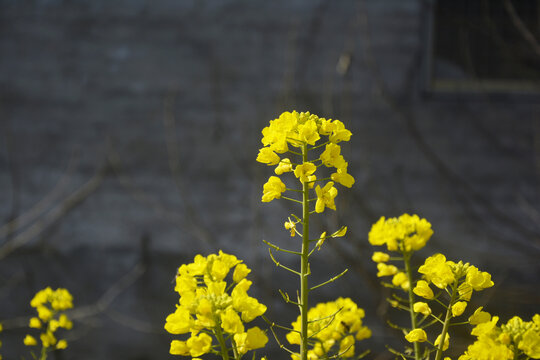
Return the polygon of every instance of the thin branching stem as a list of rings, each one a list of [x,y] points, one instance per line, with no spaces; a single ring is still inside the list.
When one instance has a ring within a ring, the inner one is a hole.
[[[309,185],[307,182],[303,182],[303,199],[302,203],[303,217],[303,230],[302,245],[301,266],[300,289],[300,301],[301,333],[300,356],[300,360],[307,360],[308,346],[308,301],[309,287],[308,283],[309,265],[309,217],[310,213],[309,204]],[[302,150],[302,159],[304,163],[308,163],[308,152],[307,145],[303,143]]]
[[[443,347],[450,323],[450,320],[452,316],[451,311],[452,306],[456,297],[458,284],[457,279],[452,286],[451,292],[451,296],[449,304],[447,308],[446,314],[443,327],[441,334],[441,339],[436,352],[435,360],[442,360]]]
[[[405,266],[405,271],[407,275],[409,283],[408,295],[409,297],[409,310],[412,330],[417,328],[416,314],[414,312],[413,307],[415,300],[413,290],[413,282],[412,271],[410,263],[411,252],[403,252],[403,259]],[[414,356],[415,360],[420,360],[421,355],[420,354],[420,346],[418,342],[414,342]]]
[[[296,251],[289,250],[281,248],[265,240],[263,240],[264,243],[270,247],[278,251],[279,251],[296,255],[301,255],[301,253]]]
[[[283,265],[275,259],[271,250],[271,248],[269,248],[269,253],[272,260],[275,264],[277,266],[282,268],[299,276],[301,276],[301,273]]]
[[[349,269],[345,269],[343,272],[322,283],[317,285],[310,288],[310,291],[312,291],[318,288],[334,281],[338,279],[345,274],[348,270]]]

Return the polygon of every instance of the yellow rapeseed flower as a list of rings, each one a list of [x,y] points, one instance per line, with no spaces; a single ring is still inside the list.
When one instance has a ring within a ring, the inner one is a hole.
[[[280,163],[280,158],[271,148],[265,147],[260,149],[256,161],[267,164],[268,166],[275,165],[279,163]]]
[[[23,341],[24,345],[29,346],[33,346],[37,345],[37,342],[35,338],[30,335],[26,335]]]
[[[322,189],[318,184],[315,189],[317,195],[317,199],[315,207],[315,211],[318,213],[322,213],[326,207],[331,209],[336,210],[334,199],[338,193],[337,189],[333,186],[335,182],[329,181]]]
[[[262,202],[269,202],[275,199],[279,199],[284,191],[286,191],[286,187],[284,183],[279,178],[275,176],[271,176],[267,182],[263,187],[263,191]]]
[[[351,188],[352,186],[355,182],[355,180],[353,176],[347,173],[347,169],[348,163],[345,163],[344,166],[338,168],[336,172],[332,174],[331,175],[331,179],[336,182],[346,187]]]
[[[307,162],[309,163],[304,163],[300,165],[297,165],[294,170],[294,175],[303,183],[309,181],[308,177],[312,175],[316,170],[316,166],[312,163]]]
[[[434,294],[432,290],[427,282],[423,280],[419,280],[421,281],[418,281],[416,286],[413,290],[414,294],[429,300],[434,298]]]
[[[423,342],[427,341],[427,336],[426,332],[422,329],[415,329],[411,331],[405,336],[406,340],[410,342]]]
[[[30,328],[34,328],[38,329],[41,328],[42,325],[40,319],[36,317],[32,317],[29,321],[29,326]]]
[[[460,302],[456,302],[453,306],[452,304],[452,315],[455,317],[460,316],[464,312],[467,305],[467,302],[463,301],[458,301]]]
[[[415,304],[414,302],[413,308],[414,312],[421,313],[425,316],[429,316],[432,312],[432,311],[428,304],[424,302],[416,302]]]
[[[377,266],[378,271],[377,276],[378,277],[390,276],[396,274],[398,271],[397,267],[393,265],[388,265],[384,263],[378,263]]]
[[[373,253],[372,257],[372,261],[377,262],[375,263],[385,262],[389,261],[390,257],[390,255],[386,253],[377,251]]]
[[[449,340],[450,336],[447,332],[446,334],[442,350],[445,351],[448,349],[449,345]],[[436,339],[434,343],[434,344],[437,348],[440,344],[441,342],[441,335],[439,335]]]
[[[455,277],[451,267],[446,261],[446,257],[442,254],[436,254],[426,259],[424,264],[418,269],[418,272],[422,273],[428,281],[432,283],[439,288],[442,289],[446,288],[447,286],[455,281]]]
[[[314,340],[312,346],[308,351],[308,359],[326,358],[342,352],[341,357],[349,358],[354,356],[355,348],[355,340],[359,341],[371,337],[371,330],[362,324],[362,319],[365,315],[364,309],[359,308],[350,298],[339,298],[335,301],[324,303],[320,303],[308,310],[308,333],[312,334]],[[300,337],[299,333],[301,325],[300,315],[292,325],[294,331],[287,333],[286,337],[289,343],[298,345],[300,342]],[[292,355],[293,359],[297,358],[297,355]]]
[[[291,159],[285,158],[281,160],[278,165],[275,169],[274,171],[276,175],[282,175],[283,173],[290,172],[293,170],[293,166],[290,160]]]
[[[346,168],[346,162],[344,158],[341,154],[341,146],[331,143],[326,145],[325,150],[321,153],[320,157],[321,163],[327,167],[341,168],[345,166]]]

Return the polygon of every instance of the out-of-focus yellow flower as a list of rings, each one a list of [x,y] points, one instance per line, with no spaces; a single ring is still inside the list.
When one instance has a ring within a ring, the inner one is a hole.
[[[445,351],[448,349],[449,345],[449,340],[450,336],[447,332],[446,334],[442,350]],[[440,344],[441,342],[441,335],[439,335],[436,339],[434,343],[434,344],[437,348]]]
[[[338,143],[342,141],[349,141],[352,134],[349,130],[347,130],[342,122],[338,120],[334,120],[333,124],[334,126],[332,133],[329,137],[329,140],[333,143]]]
[[[40,334],[40,339],[44,348],[48,348],[53,346],[56,344],[57,340],[53,333],[49,331]]]
[[[271,148],[265,147],[260,149],[256,161],[267,164],[269,166],[278,164],[280,162],[280,158]]]
[[[240,282],[243,279],[252,271],[245,264],[241,263],[241,264],[236,265],[233,275],[233,281],[236,283]]]
[[[269,202],[275,199],[281,198],[281,194],[286,190],[286,186],[281,180],[281,179],[275,176],[271,176],[267,182],[263,187],[263,191],[262,202]]]
[[[392,280],[392,284],[395,286],[400,286],[402,289],[407,291],[409,289],[410,285],[407,275],[403,272],[399,272],[394,275],[394,276]]]
[[[428,304],[424,302],[416,302],[415,304],[414,302],[413,308],[414,312],[421,313],[425,316],[429,316],[432,312],[432,311]]]
[[[518,348],[524,352],[528,356],[534,359],[540,359],[540,329],[537,327],[531,327],[524,332],[521,339],[518,344]]]
[[[384,263],[378,263],[377,266],[378,271],[377,276],[378,277],[390,276],[396,274],[398,271],[397,267],[396,267],[393,265],[388,265]]]
[[[458,301],[460,302],[456,302],[453,306],[452,304],[452,315],[455,317],[460,316],[465,311],[467,304],[467,302],[462,301]]]
[[[29,321],[29,326],[30,328],[34,328],[38,329],[41,328],[42,325],[40,319],[36,317],[32,317]]]
[[[426,259],[424,265],[420,266],[417,272],[423,273],[427,280],[432,283],[439,288],[442,289],[446,288],[447,286],[455,281],[454,272],[453,274],[452,269],[446,261],[446,257],[442,254],[436,254]]]
[[[38,311],[38,316],[41,320],[45,322],[49,321],[52,317],[53,316],[53,312],[48,307],[39,305],[36,310]]]
[[[233,308],[229,307],[225,311],[221,313],[221,326],[225,332],[230,334],[243,333],[244,331],[244,326],[237,312]]]
[[[469,266],[466,277],[466,283],[472,287],[475,291],[479,291],[493,286],[494,284],[489,273],[485,272],[480,272],[475,266]]]
[[[29,323],[29,327],[33,329],[43,329],[43,331],[39,336],[42,346],[42,355],[55,349],[59,350],[67,348],[67,340],[62,340],[58,341],[55,335],[56,331],[60,328],[68,329],[72,329],[72,323],[64,311],[73,307],[73,298],[67,289],[61,288],[53,290],[49,287],[37,292],[30,302],[30,305],[36,309],[38,316],[30,318]],[[38,344],[36,338],[27,334],[23,341],[26,346],[34,346]]]
[[[186,343],[189,348],[191,357],[197,357],[207,353],[210,351],[212,343],[212,338],[205,333],[201,333],[197,335],[193,335],[188,339]]]
[[[343,168],[347,164],[345,160],[341,154],[341,146],[331,143],[326,145],[326,147],[322,154],[320,155],[320,159],[325,166],[328,167]]]
[[[185,341],[173,340],[170,345],[170,354],[175,355],[181,355],[186,356],[190,354],[190,349]]]
[[[274,171],[276,174],[277,175],[282,175],[283,173],[290,172],[293,170],[293,166],[289,158],[285,158],[281,160],[278,165],[275,169]]]
[[[386,253],[377,251],[373,253],[372,257],[372,261],[377,262],[375,263],[385,262],[389,261],[390,257],[390,255]]]
[[[183,334],[189,332],[191,328],[193,321],[190,314],[190,311],[186,308],[182,306],[178,306],[175,312],[167,316],[165,326],[165,330],[172,334]]]
[[[37,345],[37,342],[35,338],[30,335],[26,335],[23,341],[24,345],[29,346],[33,346]]]
[[[423,342],[427,341],[427,336],[426,332],[422,329],[415,329],[411,331],[405,336],[406,340],[410,342]]]
[[[433,291],[432,290],[427,282],[423,280],[419,280],[421,281],[418,281],[416,286],[413,290],[413,292],[417,295],[427,299],[433,299],[434,295]]]

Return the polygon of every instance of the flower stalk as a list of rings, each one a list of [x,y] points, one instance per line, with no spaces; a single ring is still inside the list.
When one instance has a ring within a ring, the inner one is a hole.
[[[455,302],[457,291],[458,281],[457,278],[452,286],[451,294],[451,298],[449,304],[447,308],[444,322],[443,327],[441,334],[441,340],[438,345],[435,360],[441,360],[446,336],[447,336],[448,330],[450,324],[450,320],[452,317],[452,306]]]
[[[413,304],[415,303],[415,300],[412,286],[409,285],[408,291],[409,303],[409,308],[411,323],[412,330],[416,329],[417,327],[416,315],[413,308]],[[410,263],[411,253],[406,251],[403,255],[403,259],[405,266],[405,270],[410,285],[411,284],[413,284],[413,277]],[[421,356],[420,355],[420,345],[417,341],[413,343],[414,351],[414,356],[415,360],[420,360]]]
[[[309,256],[309,217],[310,213],[309,204],[309,185],[307,181],[302,182],[303,196],[302,201],[303,217],[302,221],[303,227],[302,242],[301,265],[300,287],[301,291],[300,296],[301,334],[301,339],[300,352],[302,360],[307,360],[308,338],[308,306],[309,286],[308,282]],[[302,145],[302,157],[303,163],[307,163],[308,159],[308,153],[307,144]]]

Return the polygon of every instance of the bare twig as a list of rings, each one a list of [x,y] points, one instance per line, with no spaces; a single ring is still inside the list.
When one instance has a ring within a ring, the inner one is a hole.
[[[31,208],[16,218],[6,223],[0,227],[0,238],[8,237],[27,225],[36,220],[40,216],[55,202],[56,202],[63,191],[69,183],[70,177],[75,166],[74,156],[72,156],[70,160],[66,171],[59,180],[51,191]]]
[[[504,0],[504,5],[505,9],[509,16],[513,24],[517,30],[523,38],[531,47],[534,52],[540,57],[540,45],[534,36],[523,22],[521,18],[520,18],[510,0]]]
[[[75,207],[82,202],[96,190],[102,182],[105,174],[105,166],[103,166],[89,181],[63,200],[60,204],[56,206],[32,225],[25,230],[21,232],[5,243],[0,248],[0,259],[4,258],[13,251],[29,242],[46,229],[64,216]]]
[[[70,318],[76,320],[81,320],[85,318],[96,316],[106,311],[117,297],[130,286],[146,271],[146,267],[139,263],[115,283],[110,286],[94,304],[79,307],[73,310],[67,312]],[[2,323],[5,329],[27,328],[30,316],[24,316],[11,319],[3,320]]]
[[[92,316],[95,316],[105,311],[122,292],[130,286],[146,271],[146,267],[139,263],[131,270],[115,283],[100,297],[96,303],[78,308],[69,313],[70,317],[75,320]]]
[[[207,234],[205,230],[189,221],[189,217],[183,214],[167,208],[161,203],[153,197],[142,190],[132,181],[131,177],[127,175],[121,164],[121,161],[117,153],[112,150],[109,150],[108,159],[111,167],[120,183],[130,194],[135,200],[147,206],[152,209],[163,219],[168,221],[178,227],[184,230],[188,229],[191,234],[206,244],[209,242]]]
[[[163,333],[162,327],[158,328],[149,323],[135,318],[131,316],[126,315],[114,310],[108,310],[106,313],[107,316],[117,323],[127,328],[129,328],[142,333]]]

